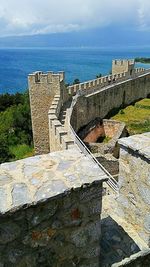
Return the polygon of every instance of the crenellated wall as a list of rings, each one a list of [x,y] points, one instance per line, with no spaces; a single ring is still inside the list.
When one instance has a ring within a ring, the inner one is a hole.
[[[70,134],[70,132],[68,128],[63,125],[62,124],[59,119],[59,115],[62,105],[62,101],[60,95],[55,95],[55,96],[51,105],[48,113],[49,127],[49,141],[50,151],[53,152],[51,151],[65,150],[74,145],[74,142]],[[69,119],[68,116],[68,114],[66,114],[66,120]]]
[[[135,78],[139,76],[141,74],[143,74],[147,71],[143,68],[134,68],[131,76],[128,71],[119,71],[119,72],[112,75],[107,75],[100,78],[95,79],[78,84],[68,86],[68,91],[70,95],[75,95],[78,90],[82,91],[83,94],[93,93],[95,90],[99,90],[109,85],[114,84],[116,83],[114,82],[119,82],[124,81],[131,78]]]
[[[115,109],[133,102],[140,98],[146,97],[150,92],[150,73],[144,74],[145,70],[135,70],[132,77],[128,74],[118,74],[114,76],[105,77],[92,81],[66,88],[64,82],[64,73],[54,74],[50,72],[46,74],[39,72],[29,75],[29,83],[31,110],[34,140],[36,153],[45,154],[9,163],[1,164],[0,169],[0,266],[20,267],[25,266],[39,267],[43,266],[64,267],[96,267],[101,266],[100,258],[101,218],[101,213],[103,189],[103,182],[108,181],[109,173],[102,168],[97,163],[90,155],[84,155],[75,144],[72,148],[73,141],[69,134],[70,130],[67,116],[72,113],[71,122],[72,126],[76,130],[96,117],[104,117]],[[149,144],[145,148],[146,140],[141,147],[138,139],[134,144],[135,150],[130,148],[126,151],[126,140],[121,143],[122,149],[121,153],[120,174],[119,180],[120,186],[120,194],[117,199],[120,215],[130,220],[131,224],[137,225],[137,232],[145,241],[149,245],[150,230],[149,199],[149,155]],[[66,124],[62,125],[59,118],[62,106],[68,99],[70,95],[74,95],[78,89],[84,89],[81,93],[86,96],[77,96],[74,104],[66,116]],[[128,266],[145,265],[149,260],[149,251],[144,254],[139,254],[128,261]],[[111,201],[113,205],[116,201],[116,194],[114,200],[113,195]],[[49,154],[48,151],[63,150]],[[118,241],[113,234],[114,242]],[[106,242],[110,241],[108,234]],[[126,163],[128,168],[123,168]]]
[[[74,129],[77,131],[82,127],[87,124],[91,121],[95,119],[95,117],[105,118],[109,118],[109,115],[113,115],[111,114],[118,109],[128,105],[140,99],[145,98],[150,94],[150,71],[145,74],[141,74],[137,77],[133,79],[129,79],[109,86],[96,91],[92,93],[85,96],[79,96],[73,110],[71,118],[71,123]]]
[[[116,74],[123,72],[128,72],[126,73],[132,74],[133,71],[134,73],[134,69],[135,61],[133,60],[123,60],[125,59],[121,60],[122,59],[118,60],[113,60],[112,63],[112,73],[113,75]]]
[[[79,97],[76,105],[72,112],[71,123],[74,129],[77,130],[84,125],[95,118],[100,116],[103,118],[112,109],[144,97],[147,96],[144,89],[142,93],[143,85],[143,81],[134,82],[140,80],[139,76],[148,72],[142,68],[134,69],[132,76],[127,72],[107,76],[83,83],[67,87],[65,85],[64,71],[57,74],[50,72],[46,73],[38,72],[29,75],[29,87],[31,111],[33,135],[35,154],[47,153],[51,151],[66,149],[72,144],[72,139],[70,136],[68,128],[60,125],[62,124],[58,119],[62,105],[71,97],[77,93],[86,97]],[[94,96],[96,94],[96,101],[95,103]],[[137,86],[138,90],[134,87]],[[99,95],[97,91],[100,91]],[[148,82],[147,78],[146,85]],[[59,100],[57,104],[58,97]],[[66,117],[67,119],[68,113]]]

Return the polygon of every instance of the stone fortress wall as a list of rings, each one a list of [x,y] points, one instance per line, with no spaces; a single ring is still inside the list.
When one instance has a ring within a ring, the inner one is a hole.
[[[71,123],[75,130],[79,129],[83,125],[94,116],[94,112],[96,112],[95,117],[99,114],[102,118],[112,109],[144,97],[150,93],[150,74],[142,69],[135,72],[131,80],[130,73],[126,73],[126,82],[124,77],[119,74],[115,76],[116,82],[105,77],[104,84],[99,86],[93,81],[92,89],[86,86],[90,83],[85,83],[84,90],[79,92],[73,106],[66,113],[65,123],[63,125],[59,118],[59,114],[63,105],[71,96],[75,94],[78,87],[83,85],[77,85],[66,88],[64,84],[64,73],[55,74],[51,73],[43,74],[41,71],[29,76],[29,84],[33,133],[36,152],[38,154],[48,153],[49,151],[62,150],[48,154],[41,155],[11,163],[5,163],[0,166],[0,267],[13,266],[19,267],[24,266],[33,266],[71,267],[75,266],[82,267],[96,267],[101,266],[100,257],[101,249],[100,244],[101,234],[101,214],[103,187],[103,183],[108,180],[108,175],[89,157],[80,151],[70,135],[70,129],[68,121],[71,114]],[[144,212],[146,220],[139,225],[145,236],[145,228],[148,232],[141,246],[141,238],[138,244],[142,251],[140,254],[126,260],[129,266],[135,266],[130,263],[137,262],[140,267],[146,265],[150,254],[150,250],[145,251],[149,244],[149,208],[147,204],[146,209],[148,216]],[[126,211],[129,217],[129,207],[123,205],[124,190],[120,187],[120,191],[122,195],[117,196],[122,213]],[[140,175],[141,171],[142,160],[136,170],[139,175],[139,180],[144,178]],[[145,178],[143,185],[145,191],[149,190],[149,185]],[[116,196],[111,198],[111,204],[117,203]],[[128,197],[128,202],[131,203],[132,190]],[[149,199],[148,193],[146,198],[142,200],[146,203]],[[132,188],[134,182],[131,178],[130,188]],[[110,207],[109,214],[116,209]],[[87,89],[95,90],[94,94]],[[126,185],[126,174],[123,173]],[[91,100],[91,114],[89,110]],[[119,266],[125,266],[121,262]],[[80,93],[86,95],[81,97]],[[134,154],[130,153],[129,158]],[[122,161],[125,165],[124,157]]]
[[[131,104],[140,99],[147,97],[150,93],[150,72],[143,74],[143,72],[139,74],[139,76],[135,78],[130,78],[123,81],[118,80],[115,84],[111,84],[104,88],[100,88],[96,91],[88,94],[84,96],[79,96],[76,104],[73,111],[71,119],[71,123],[74,129],[77,131],[82,127],[87,124],[91,121],[95,119],[95,117],[107,118],[116,110]]]
[[[95,79],[78,84],[68,86],[68,90],[70,95],[74,95],[78,90],[80,90],[84,91],[83,94],[88,94],[105,87],[115,82],[115,81],[119,82],[124,81],[131,78],[131,75],[129,71],[125,71],[121,70],[121,72],[119,67],[118,69],[119,73],[115,73],[111,75],[107,75],[100,78]],[[132,78],[135,78],[142,74],[146,73],[146,70],[143,68],[134,68],[132,74]],[[125,69],[127,68],[122,68]]]
[[[48,113],[49,127],[49,145],[51,153],[53,151],[64,150],[69,148],[73,146],[74,144],[73,140],[70,135],[69,130],[67,123],[68,117],[66,113],[65,122],[65,126],[63,125],[62,124],[59,119],[59,114],[61,109],[62,103],[60,96],[61,95],[55,95],[55,96],[51,105]]]
[[[50,151],[54,151],[58,149],[62,149],[72,144],[72,140],[68,131],[67,127],[61,126],[60,121],[58,122],[59,113],[63,105],[67,100],[78,92],[80,95],[88,97],[79,97],[71,115],[71,124],[76,131],[82,126],[87,124],[97,116],[98,117],[104,118],[111,109],[119,107],[123,104],[128,104],[134,101],[147,96],[146,88],[143,93],[143,85],[141,81],[138,83],[139,76],[148,72],[150,72],[142,68],[137,68],[132,70],[132,76],[129,70],[127,71],[126,65],[130,65],[127,60],[124,60],[120,71],[125,70],[121,73],[106,76],[90,81],[66,87],[65,84],[65,76],[63,71],[57,74],[50,72],[46,73],[38,72],[29,75],[28,82],[29,80],[29,86],[31,110],[33,135],[35,151],[36,154],[48,153]],[[61,131],[60,136],[52,137]],[[97,103],[95,103],[94,96],[97,98]],[[118,87],[117,88],[117,83],[121,83]],[[55,122],[58,126],[53,126]],[[136,84],[132,84],[134,80]],[[93,95],[97,90],[97,94]],[[148,75],[144,76],[148,78]],[[142,89],[136,89],[140,87]]]
[[[68,88],[62,87],[55,97],[52,102],[48,113],[49,127],[49,143],[50,151],[60,150],[67,149],[73,145],[73,140],[71,135],[70,137],[70,132],[69,125],[62,125],[59,119],[59,112],[61,111],[61,107],[65,101],[63,102],[61,98],[62,91],[65,90],[66,97],[65,100],[77,93],[77,97],[76,102],[70,114],[71,116],[71,124],[77,132],[82,126],[87,124],[96,117],[104,118],[109,115],[109,113],[116,109],[130,104],[142,98],[147,97],[150,93],[150,71],[142,68],[134,69],[134,61],[118,60],[120,61],[113,61],[112,68],[112,75],[105,76],[94,80],[79,84],[70,86]],[[119,199],[118,197],[118,203],[124,211],[124,204],[119,200],[124,198],[124,192],[121,188],[122,192]],[[146,244],[149,246],[149,238],[150,236],[148,232],[147,237],[142,236]],[[140,226],[141,232],[145,236],[145,222]],[[130,216],[130,207],[128,212],[125,208],[126,216]],[[131,178],[130,188],[132,188],[133,183]],[[135,261],[139,261],[140,256],[137,256]],[[130,265],[130,259],[127,259],[127,261]],[[134,194],[131,189],[130,195]],[[131,223],[135,224],[136,219]],[[120,175],[119,182],[122,180]],[[147,188],[144,190],[149,190],[147,184]],[[150,209],[144,208],[148,211]],[[137,172],[139,171],[137,167]],[[68,120],[67,115],[66,118]]]

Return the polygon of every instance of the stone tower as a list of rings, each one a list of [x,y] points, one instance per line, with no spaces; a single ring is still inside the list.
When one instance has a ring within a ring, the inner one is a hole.
[[[134,68],[135,63],[134,59],[132,60],[113,60],[112,63],[112,75],[118,74],[120,73],[127,72],[131,75]]]
[[[64,97],[64,90],[65,86],[64,81],[64,72],[60,72],[57,74],[52,73],[54,72],[41,73],[43,72],[36,72],[34,73],[29,75],[28,78],[29,89],[30,101],[31,111],[32,123],[33,137],[35,152],[35,154],[41,154],[48,153],[50,152],[49,143],[49,131],[48,116],[48,112],[55,95],[61,95],[62,101]]]

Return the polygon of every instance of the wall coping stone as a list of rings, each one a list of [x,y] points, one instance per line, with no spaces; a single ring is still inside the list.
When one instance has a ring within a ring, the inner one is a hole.
[[[119,139],[118,142],[120,145],[130,149],[138,153],[143,156],[149,160],[150,160],[150,132],[147,132],[147,133],[135,135],[132,136]]]
[[[60,151],[42,155],[32,157],[8,163],[4,163],[0,165],[0,192],[3,197],[0,202],[0,214],[3,214],[9,211],[14,211],[19,208],[25,205],[30,205],[35,204],[40,201],[44,201],[47,199],[52,198],[70,191],[72,188],[74,189],[82,187],[84,185],[88,185],[96,181],[100,183],[107,180],[107,175],[93,162],[89,158],[79,151],[77,147],[64,151]]]
[[[128,258],[126,258],[120,262],[116,263],[115,262],[112,266],[111,264],[111,267],[119,267],[128,266],[129,263],[133,263],[134,265],[134,260],[135,262],[138,258],[142,258],[148,256],[150,253],[150,249],[145,249],[137,253],[132,255]]]

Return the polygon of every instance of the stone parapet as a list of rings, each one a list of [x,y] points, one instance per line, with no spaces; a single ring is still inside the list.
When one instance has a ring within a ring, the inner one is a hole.
[[[61,95],[56,95],[54,98],[51,106],[48,113],[49,125],[49,135],[50,147],[50,151],[54,151],[68,149],[74,145],[74,143],[73,139],[70,134],[69,127],[63,127],[66,125],[62,125],[62,124],[58,118],[59,118],[59,114],[62,106],[62,100],[60,96]],[[68,111],[66,114],[66,118],[65,119],[67,124],[67,120],[69,120],[68,115],[69,117]]]
[[[99,242],[101,234],[100,218],[102,201],[102,184],[107,178],[104,172],[99,170],[99,168],[75,148],[71,150],[53,153],[29,158],[10,163],[5,163],[0,166],[0,260],[0,266],[13,266],[17,267],[24,266],[30,266],[34,267],[41,266],[49,266],[58,267],[79,265],[77,266],[95,267],[99,266],[100,247]]]
[[[137,135],[125,138],[119,140],[120,148],[119,171],[119,179],[120,195],[117,199],[118,204],[119,208],[119,214],[124,217],[126,221],[127,221],[134,226],[138,234],[145,242],[150,247],[150,183],[149,179],[150,175],[150,133],[144,133],[146,134]]]
[[[131,74],[127,71],[121,71],[111,75],[107,75],[100,78],[95,79],[81,83],[69,86],[67,87],[69,95],[75,95],[77,91],[88,94],[93,92],[97,90],[100,90],[107,86],[114,84],[117,82],[125,81],[132,78],[132,79],[137,77],[147,72],[148,71],[143,68],[136,68],[132,70],[132,74]]]

